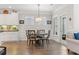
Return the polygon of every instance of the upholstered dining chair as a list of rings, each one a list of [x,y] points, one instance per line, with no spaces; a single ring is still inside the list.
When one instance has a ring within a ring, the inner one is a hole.
[[[35,30],[28,30],[27,33],[28,33],[27,36],[27,42],[29,45],[35,43],[36,39],[36,37]]]
[[[40,37],[44,37],[45,31],[46,30],[41,29],[43,30],[37,30],[37,36]]]
[[[45,33],[45,30],[41,29],[43,30],[37,30],[38,35],[39,34],[41,34]]]
[[[50,32],[50,30],[48,30],[48,34],[47,37],[45,37],[46,42],[49,42]]]
[[[26,30],[26,32],[27,44],[29,44],[29,37],[28,30]]]
[[[50,30],[47,31],[49,32],[43,35],[45,36],[41,38],[42,42],[43,45],[45,40],[46,44],[50,43],[49,42],[50,32]]]

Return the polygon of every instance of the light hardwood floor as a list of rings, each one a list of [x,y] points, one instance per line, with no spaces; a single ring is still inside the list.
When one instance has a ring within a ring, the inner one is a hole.
[[[38,46],[34,45],[28,46],[26,41],[21,41],[15,42],[11,41],[13,42],[4,42],[2,45],[7,47],[7,55],[68,55],[68,53],[66,47],[65,47],[61,44],[54,41],[50,41],[50,43],[48,45],[44,44],[44,46],[42,46],[36,45]]]

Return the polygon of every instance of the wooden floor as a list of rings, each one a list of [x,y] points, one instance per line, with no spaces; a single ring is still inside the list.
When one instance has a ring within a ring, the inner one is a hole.
[[[2,45],[7,47],[7,55],[68,55],[68,53],[66,47],[65,47],[59,43],[58,43],[54,41],[50,41],[50,43],[48,45],[44,44],[44,46],[37,45],[33,45],[29,46],[27,45],[26,41],[20,41],[16,42],[4,42]]]

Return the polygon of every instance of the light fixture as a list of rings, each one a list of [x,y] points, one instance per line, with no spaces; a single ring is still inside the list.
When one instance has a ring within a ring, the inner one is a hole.
[[[42,20],[42,17],[40,15],[40,4],[37,4],[38,9],[37,14],[38,12],[36,19],[35,17],[36,22],[38,22]]]
[[[51,21],[50,19],[49,24],[52,24],[52,17],[53,11],[52,7],[53,9],[53,4],[50,4],[51,8],[50,11]],[[52,28],[52,25],[51,26]]]

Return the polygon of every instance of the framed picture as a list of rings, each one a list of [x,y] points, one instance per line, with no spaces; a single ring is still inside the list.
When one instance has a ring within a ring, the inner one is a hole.
[[[51,20],[47,20],[47,24],[51,24],[53,22]]]
[[[20,24],[24,24],[24,20],[20,20],[19,23]]]

